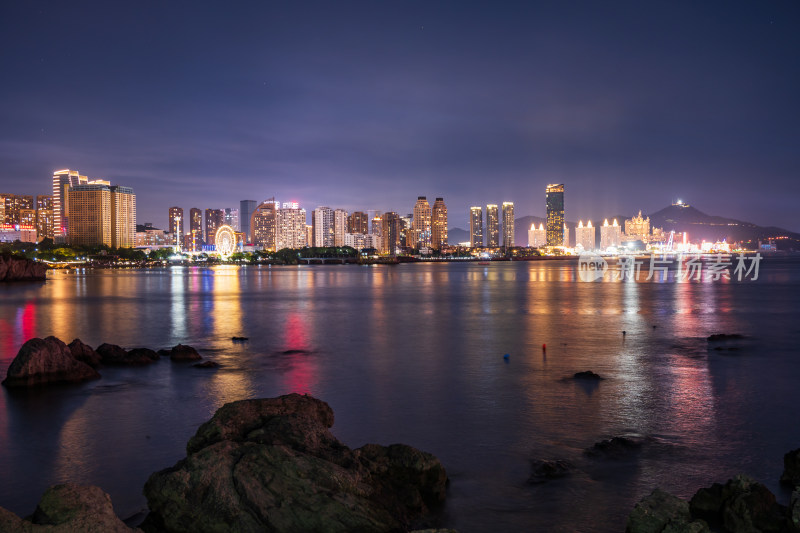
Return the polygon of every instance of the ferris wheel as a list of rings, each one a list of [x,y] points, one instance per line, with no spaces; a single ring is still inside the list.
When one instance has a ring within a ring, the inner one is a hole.
[[[237,248],[237,235],[234,229],[228,225],[223,225],[218,228],[215,237],[215,243],[216,251],[224,258],[225,258],[233,254]]]

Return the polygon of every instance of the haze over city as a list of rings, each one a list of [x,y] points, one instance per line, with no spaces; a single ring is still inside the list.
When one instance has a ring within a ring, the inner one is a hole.
[[[567,184],[566,217],[571,220],[655,211],[682,197],[704,211],[799,231],[794,205],[800,191],[796,150],[800,109],[797,103],[800,6],[795,3],[657,4],[554,4],[408,3],[287,4],[143,3],[127,6],[99,2],[61,3],[5,3],[0,10],[2,131],[0,135],[0,191],[22,194],[48,194],[53,170],[68,168],[135,188],[139,221],[165,226],[168,206],[236,207],[241,199],[296,201],[310,210],[320,204],[349,210],[410,210],[417,195],[446,198],[452,226],[467,227],[469,206],[514,201],[517,215],[544,215],[543,187],[548,183]]]

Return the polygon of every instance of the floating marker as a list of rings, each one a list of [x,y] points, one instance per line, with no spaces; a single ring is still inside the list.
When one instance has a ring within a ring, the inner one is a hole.
[[[508,354],[504,354],[503,358],[506,360],[508,360],[510,357],[510,355]]]
[[[542,350],[545,351],[546,351],[546,344],[543,344],[542,346]]]
[[[624,329],[622,332],[623,336],[627,335],[626,334],[626,332]]]

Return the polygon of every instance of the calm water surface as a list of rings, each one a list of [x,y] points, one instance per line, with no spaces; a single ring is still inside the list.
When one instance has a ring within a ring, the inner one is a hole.
[[[685,497],[702,487],[746,471],[786,500],[778,484],[784,452],[800,446],[797,404],[800,399],[800,260],[765,259],[758,281],[694,283],[618,282],[582,283],[576,279],[576,262],[421,264],[374,267],[343,266],[174,268],[144,271],[50,272],[46,284],[0,285],[0,372],[2,376],[25,339],[54,335],[68,342],[77,337],[95,347],[103,342],[159,348],[187,342],[224,367],[212,372],[164,360],[147,368],[105,368],[101,381],[22,393],[0,392],[0,505],[20,514],[31,513],[47,485],[66,481],[96,484],[111,494],[117,513],[128,517],[147,506],[140,490],[149,474],[184,458],[187,439],[226,401],[307,391],[329,403],[337,414],[333,433],[352,448],[368,443],[408,443],[439,456],[452,478],[442,524],[466,533],[485,531],[621,531],[632,504],[657,486]],[[589,459],[582,452],[597,441],[617,435],[648,437],[642,452],[622,460]],[[573,476],[537,486],[526,485],[532,459],[566,459],[577,467]],[[709,351],[705,337],[718,331],[747,334],[738,351]],[[563,379],[589,368],[608,379],[593,386]],[[248,336],[248,344],[232,344],[231,336]],[[308,354],[283,355],[288,349],[307,350]]]

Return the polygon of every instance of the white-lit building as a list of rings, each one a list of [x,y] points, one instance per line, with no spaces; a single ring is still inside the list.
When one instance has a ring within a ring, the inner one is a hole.
[[[340,247],[345,245],[344,241],[344,237],[347,231],[348,219],[348,212],[342,209],[336,209],[333,215],[334,225],[333,229],[334,237],[334,246]]]
[[[543,247],[547,245],[546,230],[543,223],[540,223],[539,228],[536,228],[535,224],[532,224],[530,229],[528,231],[528,246],[534,248]]]
[[[608,220],[606,219],[600,229],[601,233],[601,239],[600,246],[601,250],[606,250],[612,247],[616,248],[620,246],[622,241],[621,228],[616,219],[613,220],[613,224],[609,225]]]
[[[307,235],[306,224],[306,210],[299,208],[298,203],[284,203],[282,208],[277,211],[277,223],[276,250],[287,248],[294,249],[304,248],[307,244],[306,239]]]
[[[595,249],[595,229],[592,225],[590,220],[585,227],[581,219],[576,229],[576,247],[580,247],[584,250],[589,251]]]

